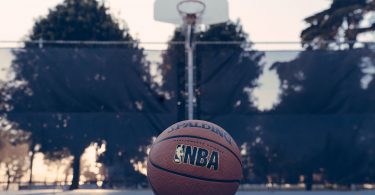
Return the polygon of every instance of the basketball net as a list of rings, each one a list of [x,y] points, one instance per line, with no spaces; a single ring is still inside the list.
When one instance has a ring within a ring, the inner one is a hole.
[[[177,9],[184,21],[184,25],[195,25],[199,22],[198,20],[200,19],[204,12],[206,8],[206,6],[202,1],[198,0],[183,0],[185,1],[181,1],[177,6]]]
[[[195,25],[197,21],[197,14],[186,14],[186,16],[184,18],[185,24],[190,25]]]

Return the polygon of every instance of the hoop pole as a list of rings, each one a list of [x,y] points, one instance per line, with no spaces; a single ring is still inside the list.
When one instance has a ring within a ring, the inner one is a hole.
[[[188,78],[188,82],[186,88],[187,88],[188,96],[188,103],[187,105],[188,117],[189,121],[194,119],[194,103],[195,99],[194,88],[194,51],[193,38],[192,38],[194,31],[194,26],[192,26],[196,24],[188,24],[187,29],[187,33],[185,47],[187,55],[187,69],[188,75],[187,73]]]

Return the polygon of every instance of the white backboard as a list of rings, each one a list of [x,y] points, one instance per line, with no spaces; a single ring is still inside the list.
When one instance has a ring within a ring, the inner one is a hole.
[[[206,8],[198,23],[208,25],[226,22],[229,20],[229,9],[227,0],[200,0],[205,4]],[[177,5],[184,0],[156,0],[154,6],[154,19],[157,21],[175,24],[178,25],[183,25],[183,18],[179,13],[177,9]]]

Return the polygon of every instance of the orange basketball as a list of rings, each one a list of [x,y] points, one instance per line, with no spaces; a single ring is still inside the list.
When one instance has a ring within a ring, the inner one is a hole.
[[[232,195],[236,192],[242,178],[242,167],[240,151],[237,145],[231,136],[222,128],[210,122],[193,120],[179,122],[173,125],[164,131],[155,141],[149,154],[147,171],[150,184],[153,190],[156,195]]]

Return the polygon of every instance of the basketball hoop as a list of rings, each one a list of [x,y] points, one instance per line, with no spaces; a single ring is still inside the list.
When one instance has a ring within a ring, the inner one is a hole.
[[[228,0],[154,0],[154,18],[156,21],[170,23],[180,26],[181,25],[186,25],[187,23],[186,19],[190,19],[194,20],[194,16],[195,14],[195,25],[210,25],[227,22],[229,19],[229,5]],[[188,14],[192,14],[193,16],[188,16]]]
[[[183,18],[186,23],[187,24],[191,25],[196,23],[197,20],[199,20],[205,11],[206,7],[205,3],[199,0],[183,0],[177,4],[177,9],[179,13]]]
[[[194,43],[195,29],[197,25],[211,25],[225,22],[229,20],[228,0],[155,0],[154,9],[154,17],[156,21],[165,22],[175,24],[183,27],[182,30],[186,32],[185,43],[185,50],[187,54],[186,67],[186,89],[187,95],[185,100],[186,102],[186,119],[194,119],[196,103],[195,80],[194,72],[196,69],[194,63]]]

